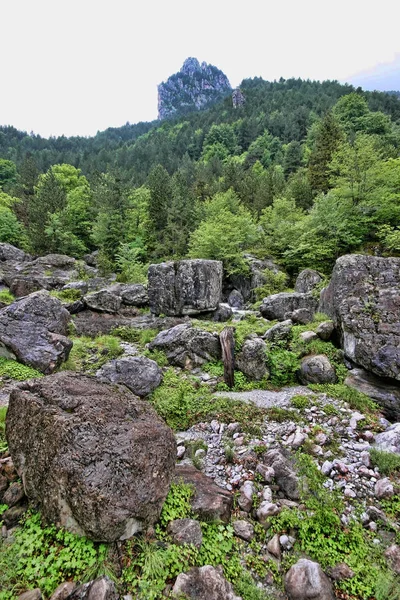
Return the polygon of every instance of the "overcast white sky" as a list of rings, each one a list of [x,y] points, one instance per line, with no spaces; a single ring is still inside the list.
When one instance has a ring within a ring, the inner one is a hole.
[[[390,63],[400,51],[399,21],[400,15],[400,0],[249,0],[238,2],[231,0],[107,0],[0,0],[0,125],[11,124],[18,128],[44,135],[91,135],[108,127],[155,119],[157,115],[157,84],[179,70],[186,57],[193,56],[215,65],[224,71],[234,87],[245,77],[259,76],[269,80],[294,76],[313,79],[336,79],[347,81],[356,73],[372,68],[379,63]]]

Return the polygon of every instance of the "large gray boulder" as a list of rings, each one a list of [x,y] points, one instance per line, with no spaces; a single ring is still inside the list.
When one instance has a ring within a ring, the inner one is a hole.
[[[174,365],[186,368],[192,368],[203,364],[210,361],[217,360],[221,357],[221,348],[219,338],[206,331],[195,328],[189,323],[183,323],[164,331],[161,331],[149,345],[149,350],[161,350],[165,352],[169,362]]]
[[[0,352],[2,346],[23,363],[37,369],[46,374],[53,372],[62,362],[66,360],[72,347],[72,342],[66,337],[70,315],[59,300],[50,296],[47,291],[39,291],[17,301],[0,311]]]
[[[255,299],[255,289],[263,286],[267,280],[264,271],[267,270],[271,271],[275,274],[282,273],[281,268],[270,258],[259,259],[249,254],[245,254],[244,257],[248,265],[249,269],[247,274],[240,273],[229,275],[224,283],[224,296],[228,297],[232,289],[234,289],[240,292],[245,302],[254,301]]]
[[[221,298],[222,284],[222,262],[212,260],[194,259],[150,265],[148,272],[148,293],[151,312],[157,315],[164,314],[169,316],[190,315],[217,309]]]
[[[10,244],[6,243],[0,243],[0,262],[12,261],[15,262],[23,262],[32,258],[22,250]]]
[[[344,383],[350,387],[365,394],[376,401],[382,408],[384,413],[387,418],[393,421],[400,421],[400,386],[395,382],[391,383],[368,372],[363,369],[355,368],[349,371]]]
[[[375,445],[378,449],[386,452],[390,452],[400,454],[400,422],[398,422],[389,427],[386,431],[380,433],[375,436]]]
[[[90,293],[86,295],[83,299],[87,307],[96,311],[110,313],[117,313],[121,306],[122,301],[120,296],[116,293],[106,288],[105,289]]]
[[[345,355],[352,361],[379,376],[400,380],[400,258],[385,258],[361,255],[347,255],[339,258],[334,267],[330,284],[321,294],[320,310],[331,317],[340,336]]]
[[[299,293],[296,292],[292,293],[281,292],[283,293],[274,294],[265,298],[264,299],[260,307],[260,312],[265,319],[284,321],[290,318],[293,312],[299,309],[307,309],[310,313],[312,317],[317,310],[318,306],[318,300],[311,295],[313,294]]]
[[[23,482],[27,496],[40,505],[41,513],[47,522],[52,522],[80,535],[85,535],[96,541],[111,542],[128,538],[145,526],[153,524],[158,518],[174,472],[176,453],[175,437],[148,403],[140,400],[129,391],[102,383],[91,377],[69,372],[60,373],[20,384],[11,392],[6,422],[6,434],[12,459]]]
[[[302,558],[290,568],[285,577],[285,590],[288,596],[289,600],[333,600],[335,599],[331,582],[322,570],[319,564],[308,559]]]
[[[159,386],[162,380],[162,372],[155,361],[143,356],[127,357],[113,360],[105,364],[95,375],[102,381],[113,383],[122,384],[129,388],[135,394],[143,398],[148,395]]]
[[[242,347],[241,352],[237,354],[235,361],[237,369],[246,375],[249,379],[258,381],[263,379],[267,375],[269,374],[266,363],[267,355],[267,345],[263,339],[256,337],[245,341]]]
[[[327,356],[322,354],[320,355],[313,355],[304,357],[302,360],[299,373],[299,379],[303,385],[314,384],[336,383],[337,379],[336,373]]]
[[[323,276],[315,270],[311,269],[306,269],[301,271],[296,280],[295,285],[295,292],[302,293],[308,293],[313,291],[323,280]]]
[[[241,598],[235,595],[232,585],[223,577],[222,566],[215,567],[207,565],[202,567],[195,567],[191,569],[186,573],[181,573],[177,578],[172,591],[172,598],[186,598],[189,600],[241,600]]]

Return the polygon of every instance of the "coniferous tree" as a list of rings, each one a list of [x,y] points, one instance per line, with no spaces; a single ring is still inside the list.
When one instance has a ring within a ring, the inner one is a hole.
[[[317,130],[314,146],[309,159],[308,166],[308,175],[311,187],[316,192],[326,192],[332,187],[330,182],[331,172],[329,168],[330,163],[334,154],[338,148],[343,136],[342,131],[337,121],[330,110],[321,121]]]

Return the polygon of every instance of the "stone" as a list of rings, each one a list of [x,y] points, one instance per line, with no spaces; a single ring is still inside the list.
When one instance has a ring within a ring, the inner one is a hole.
[[[400,454],[400,422],[392,425],[385,431],[376,435],[375,438],[375,443],[374,445],[377,449],[389,452]]]
[[[66,600],[119,600],[119,596],[116,589],[114,582],[106,576],[102,576],[93,581],[84,584],[78,587],[68,596]]]
[[[84,296],[84,301],[87,307],[94,310],[101,312],[112,313],[117,313],[120,309],[122,300],[120,296],[113,292],[107,289],[103,289],[96,292],[93,292]]]
[[[0,346],[4,346],[15,355],[19,361],[36,369],[46,374],[53,372],[58,366],[68,358],[73,343],[67,338],[67,329],[70,318],[69,312],[64,308],[59,300],[50,296],[48,292],[42,291],[32,294],[13,303],[0,311]]]
[[[290,568],[285,577],[285,590],[288,596],[289,600],[334,600],[335,597],[333,592],[332,585],[327,577],[322,570],[319,564],[310,560],[302,558]]]
[[[313,321],[314,313],[314,311],[310,310],[307,308],[301,308],[294,310],[290,315],[290,319],[294,322],[292,323],[304,325],[309,323]]]
[[[241,486],[240,490],[240,495],[238,499],[238,504],[241,509],[246,512],[250,512],[252,508],[253,504],[253,496],[255,493],[255,487],[253,481],[247,481]]]
[[[82,296],[86,294],[88,290],[88,282],[86,281],[74,281],[66,284],[62,287],[62,291],[73,289],[74,290],[78,290],[81,294]]]
[[[41,591],[39,588],[37,588],[33,590],[30,590],[18,596],[18,600],[42,600],[43,598]]]
[[[247,339],[243,345],[240,353],[238,353],[235,359],[236,368],[246,375],[249,379],[258,381],[269,375],[269,374],[266,362],[267,354],[267,346],[264,340],[260,338],[255,338],[253,339]]]
[[[231,307],[239,309],[243,309],[244,305],[245,305],[245,301],[241,292],[235,289],[233,289],[230,293],[228,297],[228,303]]]
[[[70,582],[66,581],[66,582],[60,584],[53,593],[51,597],[50,596],[50,600],[67,600],[67,599],[73,591],[77,588],[77,584],[73,583],[75,582]]]
[[[119,294],[121,298],[124,305],[131,306],[135,306],[140,307],[148,305],[148,295],[147,290],[145,286],[141,284],[120,284]]]
[[[195,328],[189,323],[183,323],[165,331],[161,331],[149,345],[149,350],[160,350],[164,351],[170,363],[183,368],[192,368],[203,364],[210,361],[221,359],[221,348],[219,338],[206,331]]]
[[[257,518],[260,522],[260,523],[264,524],[270,517],[279,514],[281,509],[275,504],[267,501],[263,501],[260,505],[256,512]]]
[[[168,525],[167,531],[171,536],[174,542],[179,545],[190,544],[199,549],[202,543],[202,531],[199,522],[193,519],[185,518],[187,519],[176,519],[170,522]]]
[[[0,243],[0,262],[12,261],[17,262],[23,262],[32,258],[22,250],[10,244],[6,243]]]
[[[374,491],[375,495],[378,499],[384,498],[388,498],[394,495],[394,490],[393,485],[389,479],[388,478],[384,478],[379,480],[378,480],[375,485]]]
[[[220,303],[218,306],[217,310],[212,314],[212,320],[215,322],[225,322],[230,320],[233,314],[232,308],[228,304],[224,303]]]
[[[265,298],[264,299],[260,307],[260,311],[263,317],[267,319],[283,321],[288,319],[293,312],[298,309],[308,309],[312,315],[317,311],[318,305],[318,300],[314,298],[311,294],[295,293],[283,293],[274,294]]]
[[[267,544],[267,550],[274,556],[279,559],[280,559],[281,555],[281,547],[279,539],[279,534],[275,534],[269,541]]]
[[[336,372],[326,355],[313,355],[311,356],[307,356],[302,359],[300,370],[298,374],[300,382],[304,385],[312,383],[324,384],[325,383],[336,383],[337,379]]]
[[[293,326],[292,320],[285,320],[287,321],[282,321],[273,326],[264,334],[263,339],[267,340],[270,344],[275,344],[279,342],[288,340],[290,339]]]
[[[21,264],[14,265],[15,268],[9,269],[6,275],[5,280],[11,291],[17,298],[23,297],[29,294],[42,289],[49,290],[60,289],[70,281],[79,278],[79,273],[76,260],[65,255],[51,254],[28,261],[25,261]]]
[[[12,507],[3,512],[2,516],[2,520],[8,529],[16,526],[24,515],[27,509],[27,505],[23,504],[25,505],[20,505]]]
[[[313,291],[324,279],[322,275],[316,271],[312,269],[305,269],[299,273],[295,283],[295,292],[302,293],[308,293]]]
[[[274,469],[270,466],[265,465],[261,463],[259,463],[256,468],[256,472],[260,475],[265,483],[271,483],[275,477],[275,473]]]
[[[394,381],[389,381],[379,377],[360,368],[354,368],[349,371],[344,383],[350,387],[365,394],[377,402],[382,408],[385,415],[390,419],[395,421],[400,420],[400,386]]]
[[[194,486],[195,492],[191,500],[192,511],[200,518],[204,520],[229,522],[233,504],[233,495],[228,491],[215,484],[213,480],[191,465],[177,464],[175,470],[174,481],[178,483],[181,482]]]
[[[346,356],[357,365],[379,376],[400,380],[400,296],[398,292],[400,284],[400,258],[388,258],[355,254],[340,257],[336,262],[330,283],[321,294],[320,311],[326,313],[333,320]]]
[[[135,532],[155,522],[158,518],[174,472],[176,453],[175,437],[149,404],[140,400],[123,388],[114,388],[91,377],[69,372],[61,372],[54,375],[21,383],[12,391],[6,421],[6,432],[10,453],[19,474],[22,478],[27,496],[40,505],[42,515],[47,522],[52,522],[80,535],[85,535],[96,541],[110,542],[131,537]]]
[[[346,563],[342,562],[329,569],[328,573],[331,579],[335,581],[340,581],[353,578],[355,574],[354,572]]]
[[[195,259],[173,262],[168,262],[150,265],[148,272],[148,292],[151,313],[158,315],[163,314],[170,316],[191,315],[207,311],[216,310],[221,299],[222,285],[222,262],[210,260]]]
[[[147,396],[159,386],[162,380],[162,371],[155,361],[143,356],[133,356],[135,357],[118,358],[107,363],[95,374],[100,381],[122,384],[129,388],[135,395],[142,397]]]
[[[302,332],[299,337],[302,342],[308,343],[317,339],[318,339],[318,337],[316,333],[312,331],[304,331],[306,332]]]
[[[13,482],[8,488],[4,494],[3,493],[2,503],[7,505],[10,507],[14,506],[24,498],[25,494],[22,484],[18,482]]]
[[[333,321],[325,321],[321,323],[317,326],[316,332],[317,336],[324,341],[329,341],[331,338],[335,328],[334,325]]]
[[[224,294],[228,297],[231,290],[235,289],[241,293],[245,302],[255,301],[255,290],[258,288],[263,286],[267,282],[267,278],[265,274],[265,270],[271,271],[275,274],[283,272],[277,264],[270,258],[259,259],[249,254],[245,254],[244,256],[249,268],[249,274],[232,274],[227,277],[224,288]]]
[[[292,500],[299,500],[299,480],[288,459],[277,449],[272,449],[267,452],[264,457],[264,464],[273,468],[275,475],[275,479],[281,490]]]
[[[400,546],[395,544],[392,544],[385,552],[385,556],[391,564],[391,566],[394,571],[397,575],[400,575]]]
[[[190,600],[241,600],[241,598],[235,595],[232,586],[223,576],[222,568],[219,566],[215,568],[209,565],[198,568],[196,567],[190,569],[187,573],[183,573],[178,576],[172,590],[172,597],[179,598],[184,597]]]
[[[254,536],[254,528],[252,524],[247,521],[243,520],[233,521],[233,527],[235,535],[240,538],[246,541],[251,541]]]

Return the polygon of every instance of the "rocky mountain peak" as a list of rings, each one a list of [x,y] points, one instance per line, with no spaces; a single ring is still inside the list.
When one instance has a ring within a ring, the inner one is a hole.
[[[184,62],[182,67],[179,72],[169,77],[167,81],[161,83],[158,87],[158,118],[161,119],[171,117],[177,114],[182,114],[203,108],[208,105],[218,100],[227,94],[231,92],[231,87],[228,79],[224,73],[216,67],[205,62],[199,63],[198,59],[193,57],[188,57]]]

